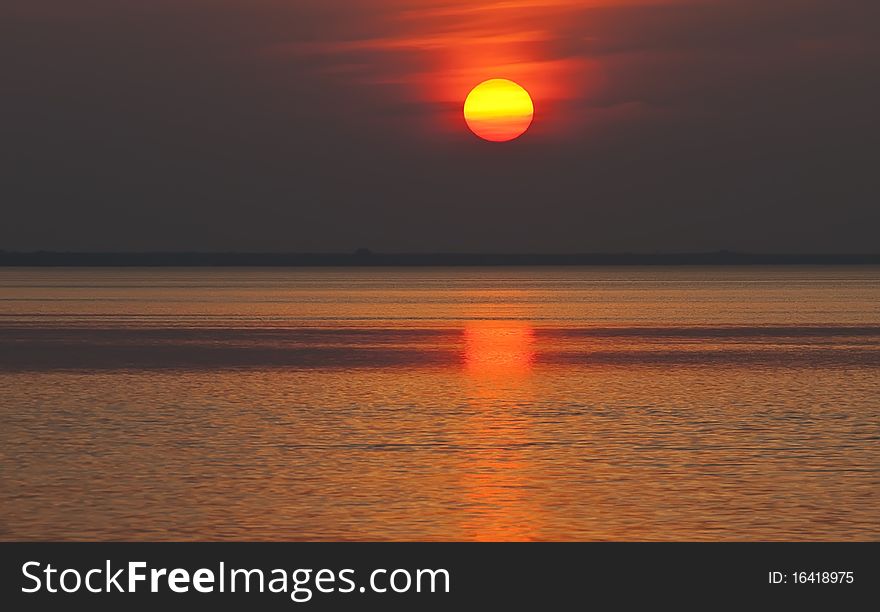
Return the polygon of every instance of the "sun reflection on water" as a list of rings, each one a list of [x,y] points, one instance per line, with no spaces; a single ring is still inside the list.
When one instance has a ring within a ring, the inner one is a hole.
[[[482,321],[469,324],[464,331],[465,342],[464,357],[465,368],[469,377],[488,378],[505,378],[525,376],[531,371],[535,355],[534,338],[534,330],[530,325],[519,322]]]
[[[468,418],[466,447],[470,450],[469,469],[461,475],[465,502],[472,507],[462,528],[468,538],[480,541],[534,540],[539,508],[528,492],[527,478],[530,468],[527,450],[532,430],[527,410],[510,411],[510,405],[527,407],[533,398],[531,391],[531,375],[536,353],[534,331],[531,325],[516,321],[479,321],[466,325],[464,332],[464,370],[469,390],[468,398],[472,409]]]

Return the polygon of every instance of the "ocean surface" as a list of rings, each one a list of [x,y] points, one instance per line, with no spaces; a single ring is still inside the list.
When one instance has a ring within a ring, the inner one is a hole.
[[[880,536],[880,267],[706,268],[609,268],[373,269],[0,269],[0,538],[22,540],[190,540],[877,540]]]

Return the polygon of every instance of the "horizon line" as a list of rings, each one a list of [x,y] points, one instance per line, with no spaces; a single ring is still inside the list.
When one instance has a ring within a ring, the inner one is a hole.
[[[487,266],[665,265],[880,265],[880,253],[758,253],[725,250],[711,251],[539,253],[489,252],[375,252],[364,248],[349,252],[259,252],[237,251],[7,251],[0,249],[0,267],[259,267],[310,267],[349,266],[354,267]]]

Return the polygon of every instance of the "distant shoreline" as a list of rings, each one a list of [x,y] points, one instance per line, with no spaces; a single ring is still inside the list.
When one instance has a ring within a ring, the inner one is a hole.
[[[0,251],[0,267],[467,267],[490,266],[648,266],[659,265],[682,266],[773,265],[880,265],[880,254],[760,254],[723,251],[708,253],[650,253],[515,254],[415,253],[377,253],[361,250],[353,253],[246,253],[168,252],[97,253],[79,252],[12,252]]]

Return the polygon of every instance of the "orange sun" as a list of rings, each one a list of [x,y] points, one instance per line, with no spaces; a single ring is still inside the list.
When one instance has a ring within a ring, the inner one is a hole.
[[[473,133],[485,140],[495,142],[503,142],[515,139],[527,131],[533,120],[534,108],[532,100],[528,92],[515,82],[505,79],[492,79],[479,84],[470,92],[464,104],[464,115],[467,125]]]

